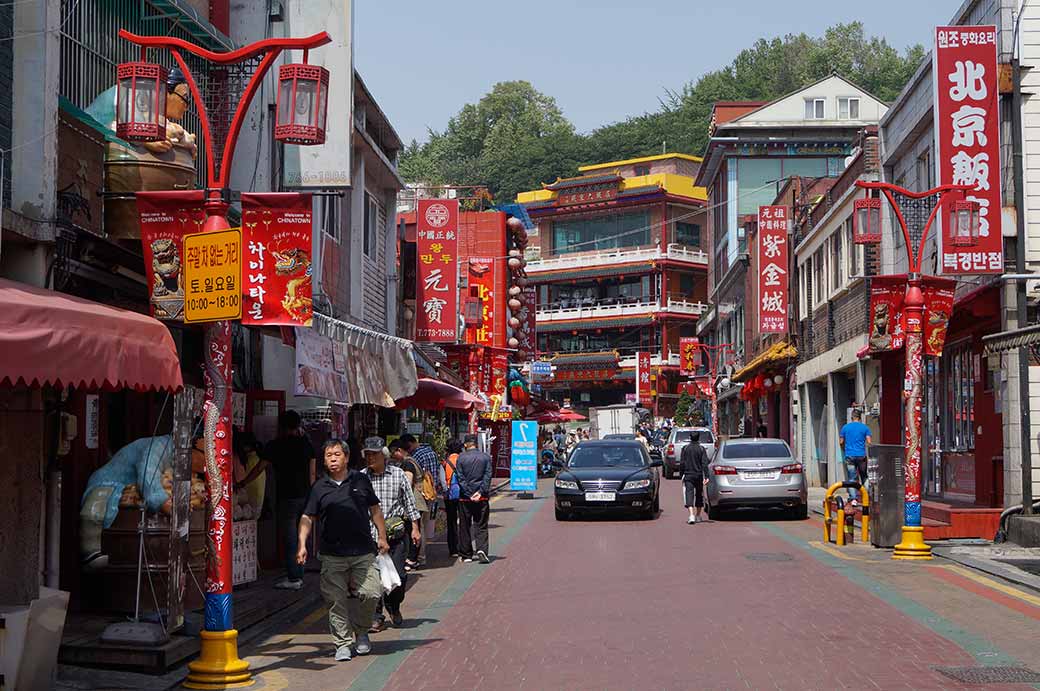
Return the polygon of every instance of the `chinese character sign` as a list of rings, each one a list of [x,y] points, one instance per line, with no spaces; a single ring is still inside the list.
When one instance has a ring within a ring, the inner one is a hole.
[[[480,300],[481,318],[479,327],[467,328],[466,342],[487,346],[494,346],[494,341],[496,322],[499,316],[495,307],[495,284],[497,263],[495,257],[470,257],[467,263],[469,292]]]
[[[242,310],[241,295],[241,230],[237,229],[196,233],[185,236],[183,240],[184,254],[184,278],[185,284],[184,319],[185,323],[240,319]]]
[[[882,352],[901,349],[905,342],[905,327],[903,321],[904,298],[906,290],[906,275],[896,275],[894,276],[878,276],[870,278],[870,303],[868,344],[871,352]]]
[[[158,319],[183,320],[184,292],[183,267],[183,235],[201,231],[205,218],[203,207],[204,191],[200,190],[185,191],[140,192],[136,195],[143,254],[147,278],[147,286],[152,316]]]
[[[759,275],[758,280],[758,292],[759,332],[764,333],[786,333],[788,328],[788,305],[789,297],[788,264],[788,209],[784,206],[761,206],[759,210],[758,223],[758,244],[757,255]]]
[[[965,26],[961,27],[937,27],[935,48],[933,52],[934,112],[937,177],[939,184],[967,184],[975,187],[965,198],[979,204],[978,242],[971,246],[956,246],[947,218],[952,200],[961,198],[956,194],[949,195],[937,220],[941,225],[939,236],[940,274],[1000,273],[1003,269],[1003,256],[1001,226],[1001,202],[998,89],[996,30],[995,26]]]
[[[242,299],[245,307],[242,320],[244,324],[260,324],[290,326],[312,326],[312,203],[310,194],[290,193],[242,193],[243,242],[243,266]]]
[[[699,339],[695,337],[680,337],[680,374],[683,376],[693,376],[696,372],[700,363],[700,352]]]
[[[648,352],[638,352],[636,374],[637,387],[636,391],[638,400],[641,405],[648,405],[652,403],[651,360],[651,354]]]
[[[924,355],[937,357],[942,355],[950,318],[952,314],[956,284],[954,280],[931,276],[923,276],[922,281],[922,290],[925,303],[924,323],[923,327]]]
[[[457,337],[458,311],[458,229],[459,207],[458,200],[419,199],[417,213],[417,278],[416,295],[417,307],[415,340],[422,342],[455,342]]]

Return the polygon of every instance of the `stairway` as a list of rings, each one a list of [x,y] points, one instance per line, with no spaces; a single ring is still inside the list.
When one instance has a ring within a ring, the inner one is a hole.
[[[924,537],[925,541],[958,538],[978,538],[992,540],[998,528],[1002,508],[982,508],[971,505],[949,503],[932,500],[922,500],[922,524],[924,528]]]

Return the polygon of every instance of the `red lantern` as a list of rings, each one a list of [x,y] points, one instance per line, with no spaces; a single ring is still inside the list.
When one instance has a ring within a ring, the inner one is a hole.
[[[288,64],[280,67],[274,134],[275,140],[285,143],[304,145],[319,145],[325,143],[326,133],[327,98],[329,79],[329,72],[323,66],[305,64]]]
[[[881,242],[881,198],[865,198],[854,200],[854,224],[853,239],[855,244],[877,244]]]
[[[119,137],[128,141],[149,142],[166,140],[166,82],[167,70],[161,65],[143,62],[121,63],[117,69],[116,122],[116,132]]]
[[[961,200],[952,203],[949,220],[951,230],[950,235],[953,246],[974,247],[978,242],[980,223],[980,206],[978,202]]]

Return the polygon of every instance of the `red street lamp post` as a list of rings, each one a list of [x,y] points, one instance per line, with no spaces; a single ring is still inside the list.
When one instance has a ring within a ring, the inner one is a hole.
[[[906,359],[906,372],[903,389],[906,423],[904,427],[905,457],[903,472],[905,481],[904,520],[901,542],[894,548],[893,559],[927,560],[932,558],[930,546],[924,542],[921,520],[921,414],[924,302],[921,277],[921,264],[926,239],[938,212],[944,203],[943,197],[952,193],[962,196],[975,188],[971,185],[947,184],[917,194],[891,183],[856,181],[857,186],[866,190],[879,190],[886,198],[894,211],[905,240],[908,263],[907,283],[904,304]],[[860,244],[875,244],[881,241],[881,199],[856,200],[854,219],[854,240]],[[959,199],[948,204],[951,208],[951,216],[948,220],[959,244],[968,244],[978,236],[978,204]]]
[[[713,437],[718,440],[718,396],[716,388],[716,382],[718,374],[719,360],[721,356],[735,354],[731,343],[712,345],[697,342],[697,347],[704,351],[707,366],[710,378],[709,394],[711,405],[711,421]]]
[[[121,29],[118,36],[141,47],[141,61],[118,66],[117,133],[128,139],[138,141],[166,140],[164,67],[147,61],[147,49],[167,49],[184,75],[198,109],[206,147],[205,232],[228,229],[228,187],[235,147],[253,95],[283,50],[304,50],[304,64],[283,65],[280,74],[275,139],[296,144],[324,144],[329,71],[306,63],[308,51],[332,41],[326,32],[303,38],[267,39],[227,53],[216,53],[174,37],[139,36]],[[212,500],[208,529],[208,554],[205,587],[205,621],[199,658],[189,665],[190,672],[184,686],[203,689],[228,688],[253,684],[247,663],[238,657],[237,632],[233,627],[232,593],[231,416],[231,322],[217,320],[207,326],[204,349],[205,375],[204,434],[207,482]],[[189,68],[183,53],[188,53],[216,67],[207,77],[205,94]],[[245,83],[241,93],[234,93],[234,84]]]

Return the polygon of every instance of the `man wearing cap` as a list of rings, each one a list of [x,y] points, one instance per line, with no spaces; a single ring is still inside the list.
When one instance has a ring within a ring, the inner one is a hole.
[[[419,523],[420,513],[416,506],[411,483],[401,467],[386,464],[390,453],[381,437],[374,436],[365,439],[362,451],[367,465],[361,472],[368,477],[379,501],[385,524],[390,549],[389,553],[401,580],[401,585],[385,595],[376,609],[376,616],[381,619],[381,609],[384,604],[395,627],[401,626],[403,622],[400,606],[404,599],[407,574],[405,567],[409,537],[413,544],[418,544],[421,538]]]
[[[492,472],[492,459],[488,454],[477,449],[477,435],[469,434],[464,439],[465,450],[458,457],[454,475],[458,478],[460,505],[460,543],[459,547],[460,559],[464,562],[478,561],[482,563],[488,563],[489,537],[488,533],[490,488]]]
[[[332,637],[336,647],[335,661],[349,661],[352,655],[351,646],[356,644],[356,653],[363,656],[371,651],[368,633],[382,590],[381,580],[375,562],[376,552],[389,552],[383,515],[378,498],[368,477],[359,471],[348,468],[348,451],[343,440],[331,440],[324,445],[324,460],[328,475],[318,480],[311,488],[299,525],[297,562],[304,565],[308,557],[306,544],[312,528],[314,517],[320,517],[321,592],[329,607],[329,621]]]

